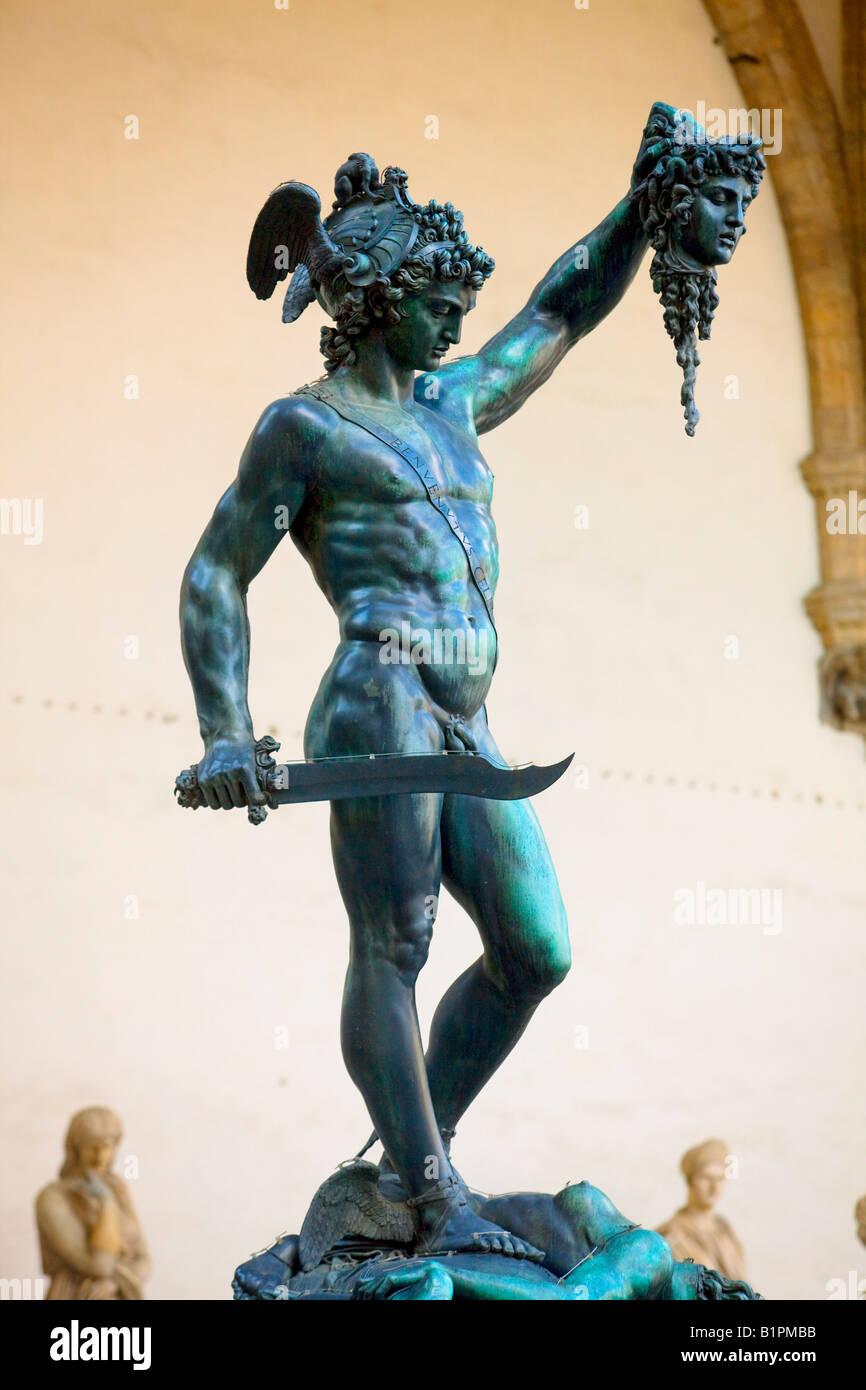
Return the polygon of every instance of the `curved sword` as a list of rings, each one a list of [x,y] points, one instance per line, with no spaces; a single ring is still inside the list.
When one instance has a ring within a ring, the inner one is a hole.
[[[255,743],[256,773],[270,809],[286,804],[367,796],[384,796],[422,792],[440,792],[506,800],[527,798],[549,787],[565,772],[574,755],[548,767],[525,764],[514,767],[496,764],[479,752],[458,752],[446,750],[440,753],[410,754],[393,753],[329,757],[276,764],[272,756],[281,746],[268,734]],[[196,764],[178,775],[174,788],[179,806],[195,809],[207,804],[198,781]],[[253,806],[248,809],[249,822],[259,825],[266,817],[266,808]]]

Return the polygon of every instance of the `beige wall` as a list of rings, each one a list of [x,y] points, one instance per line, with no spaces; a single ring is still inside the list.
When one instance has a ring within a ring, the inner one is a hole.
[[[348,932],[328,859],[327,807],[284,808],[255,833],[242,816],[184,815],[171,804],[173,776],[201,747],[177,638],[176,598],[183,566],[259,412],[271,398],[320,373],[318,308],[290,329],[249,294],[244,278],[245,241],[264,195],[282,178],[303,178],[328,198],[336,165],[357,148],[409,170],[414,197],[451,199],[498,265],[463,338],[472,351],[519,306],[540,273],[621,197],[651,101],[738,107],[740,95],[701,6],[688,0],[593,0],[585,12],[552,0],[526,5],[293,0],[289,12],[241,0],[11,4],[4,7],[6,128],[15,136],[1,231],[14,277],[4,356],[8,420],[2,495],[44,498],[44,543],[0,537],[5,604],[2,618],[5,834],[3,1261],[5,1277],[38,1274],[31,1197],[55,1171],[68,1114],[94,1100],[119,1109],[141,1174],[132,1187],[155,1257],[152,1297],[225,1298],[234,1264],[301,1220],[316,1184],[367,1137],[369,1122],[339,1058],[337,1022]],[[497,614],[503,649],[489,717],[512,759],[550,760],[574,749],[591,785],[566,779],[537,802],[569,906],[576,965],[460,1128],[458,1166],[478,1187],[551,1189],[587,1176],[637,1220],[659,1222],[680,1202],[677,1160],[684,1147],[718,1132],[741,1161],[723,1206],[744,1239],[752,1278],[768,1297],[823,1298],[827,1281],[866,1263],[853,1234],[852,1203],[865,1186],[863,1094],[863,747],[818,725],[815,668],[820,646],[799,601],[818,576],[811,506],[795,468],[810,446],[803,344],[778,208],[767,184],[734,267],[721,273],[721,305],[697,384],[702,420],[694,441],[682,433],[678,372],[645,267],[624,303],[516,418],[487,439],[504,565]],[[275,725],[287,757],[298,756],[305,712],[335,643],[335,623],[294,550],[284,546],[252,590],[252,707],[259,732]],[[674,892],[707,884],[783,891],[784,928],[674,926]],[[468,923],[447,903],[418,996],[425,1023],[445,985],[478,951]],[[589,504],[590,530],[573,528],[576,504]],[[140,400],[124,400],[124,377],[140,377]],[[124,140],[123,119],[139,116],[140,140]],[[427,115],[440,117],[439,140],[424,138]],[[725,637],[739,638],[739,660],[724,659]],[[139,639],[139,659],[124,659],[125,637]]]

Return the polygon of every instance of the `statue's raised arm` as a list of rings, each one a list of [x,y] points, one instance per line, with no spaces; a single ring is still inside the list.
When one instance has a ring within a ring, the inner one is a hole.
[[[570,348],[600,323],[625,294],[650,243],[656,251],[650,271],[665,311],[665,327],[674,341],[684,380],[681,396],[688,434],[693,435],[699,416],[693,400],[698,356],[695,337],[708,338],[717,300],[715,266],[729,262],[744,231],[745,212],[757,192],[765,165],[757,138],[748,134],[711,140],[689,114],[662,103],[653,104],[632,173],[629,191],[602,222],[563,254],[536,286],[522,310],[474,356],[457,360],[441,370],[441,387],[448,391],[462,390],[469,396],[476,431],[488,431],[514,412],[550,375]]]
[[[634,277],[649,243],[633,192],[673,142],[652,122],[652,114],[664,111],[674,115],[674,108],[656,104],[643,136],[632,173],[629,191],[594,229],[565,251],[537,284],[520,312],[473,356],[456,361],[441,369],[442,388],[448,390],[462,389],[469,395],[476,429],[480,433],[490,429],[512,414],[550,375],[571,347],[599,324],[620,300]]]

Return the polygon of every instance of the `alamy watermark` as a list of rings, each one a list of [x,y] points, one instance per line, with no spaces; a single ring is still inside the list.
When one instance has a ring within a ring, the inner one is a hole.
[[[847,498],[835,497],[826,499],[826,516],[825,525],[827,533],[832,535],[849,534],[866,534],[866,497],[861,498],[855,489],[848,490]]]
[[[485,627],[479,631],[473,628],[432,628],[415,627],[407,620],[402,620],[399,630],[390,626],[379,631],[380,650],[379,657],[380,663],[407,665],[413,664],[454,665],[467,667],[473,674],[486,674],[488,667],[488,633]]]
[[[725,889],[709,887],[705,880],[699,880],[695,887],[676,889],[674,895],[674,921],[676,925],[723,926],[761,926],[764,935],[775,935],[781,932],[783,923],[782,890],[778,888],[735,888]]]
[[[43,538],[43,498],[0,498],[0,535],[24,536],[23,545],[41,545]]]
[[[152,1332],[151,1327],[81,1326],[78,1319],[72,1319],[70,1326],[56,1326],[51,1333],[50,1358],[55,1361],[130,1361],[134,1371],[150,1369],[151,1363],[151,1344]]]
[[[847,1272],[847,1278],[830,1278],[824,1286],[828,1301],[843,1300],[860,1301],[866,1293],[866,1278],[861,1277],[858,1270],[852,1269]]]
[[[0,1278],[0,1301],[42,1301],[45,1297],[45,1287],[47,1282],[45,1278],[39,1276],[22,1278]]]
[[[697,102],[694,117],[699,127],[704,129],[706,141],[716,140],[722,136],[748,132],[762,138],[764,155],[774,155],[780,153],[782,148],[782,108],[732,108],[728,109],[709,107],[701,100]],[[695,131],[683,125],[675,127],[675,139],[680,143],[695,143]]]

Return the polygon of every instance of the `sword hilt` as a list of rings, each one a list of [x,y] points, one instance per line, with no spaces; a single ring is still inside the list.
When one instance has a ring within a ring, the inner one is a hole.
[[[272,755],[280,749],[280,744],[271,735],[266,735],[256,741],[254,747],[257,780],[272,810],[278,803],[271,798],[270,778],[276,765]],[[198,779],[198,765],[194,764],[177,775],[174,791],[179,806],[195,810],[207,803]],[[251,824],[256,825],[263,823],[267,816],[267,809],[263,806],[248,806],[248,819]]]

